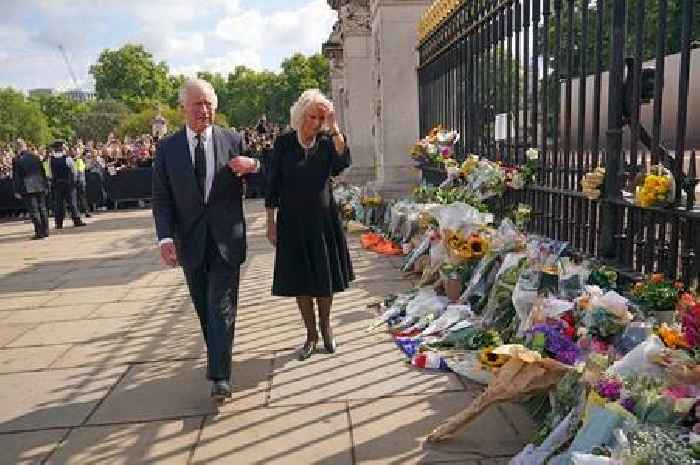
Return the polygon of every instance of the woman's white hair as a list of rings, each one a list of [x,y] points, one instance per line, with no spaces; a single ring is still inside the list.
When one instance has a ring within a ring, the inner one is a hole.
[[[208,82],[202,79],[195,78],[191,78],[184,83],[179,92],[179,98],[178,98],[180,105],[184,106],[187,98],[190,92],[195,89],[199,90],[206,95],[211,104],[213,109],[216,109],[218,105],[218,99],[212,85]]]
[[[302,93],[298,100],[290,107],[290,126],[295,130],[299,131],[303,125],[304,119],[308,110],[311,106],[320,104],[326,106],[331,109],[333,108],[331,101],[318,89],[308,89]]]

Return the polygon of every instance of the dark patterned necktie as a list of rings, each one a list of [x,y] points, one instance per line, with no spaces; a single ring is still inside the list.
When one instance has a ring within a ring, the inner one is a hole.
[[[203,143],[201,134],[196,134],[197,144],[194,151],[195,157],[195,161],[194,170],[198,185],[202,194],[206,196],[206,160],[205,151]]]

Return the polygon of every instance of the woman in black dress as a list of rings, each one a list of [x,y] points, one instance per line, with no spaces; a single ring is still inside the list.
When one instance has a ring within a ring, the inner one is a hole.
[[[347,245],[338,211],[332,195],[330,178],[337,175],[350,165],[350,156],[344,137],[339,131],[332,104],[316,89],[305,91],[291,109],[291,129],[276,137],[269,173],[266,199],[268,240],[276,247],[275,266],[272,293],[277,296],[292,296],[296,298],[307,333],[306,340],[299,353],[300,361],[310,357],[318,342],[314,304],[314,299],[318,307],[319,325],[325,348],[331,354],[337,349],[330,322],[333,294],[347,289],[354,276]]]

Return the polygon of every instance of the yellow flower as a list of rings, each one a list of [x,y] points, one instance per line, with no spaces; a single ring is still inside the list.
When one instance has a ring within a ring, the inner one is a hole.
[[[507,362],[510,357],[507,355],[501,355],[493,353],[494,347],[487,347],[482,349],[479,355],[479,359],[481,363],[487,367],[492,368],[498,368],[502,366]]]

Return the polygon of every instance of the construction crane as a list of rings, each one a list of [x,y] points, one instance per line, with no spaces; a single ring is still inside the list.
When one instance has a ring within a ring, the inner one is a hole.
[[[72,68],[72,66],[68,58],[64,48],[62,44],[59,44],[58,47],[62,54],[64,60],[66,64],[74,85],[77,90],[79,87],[77,79],[75,74]]]

